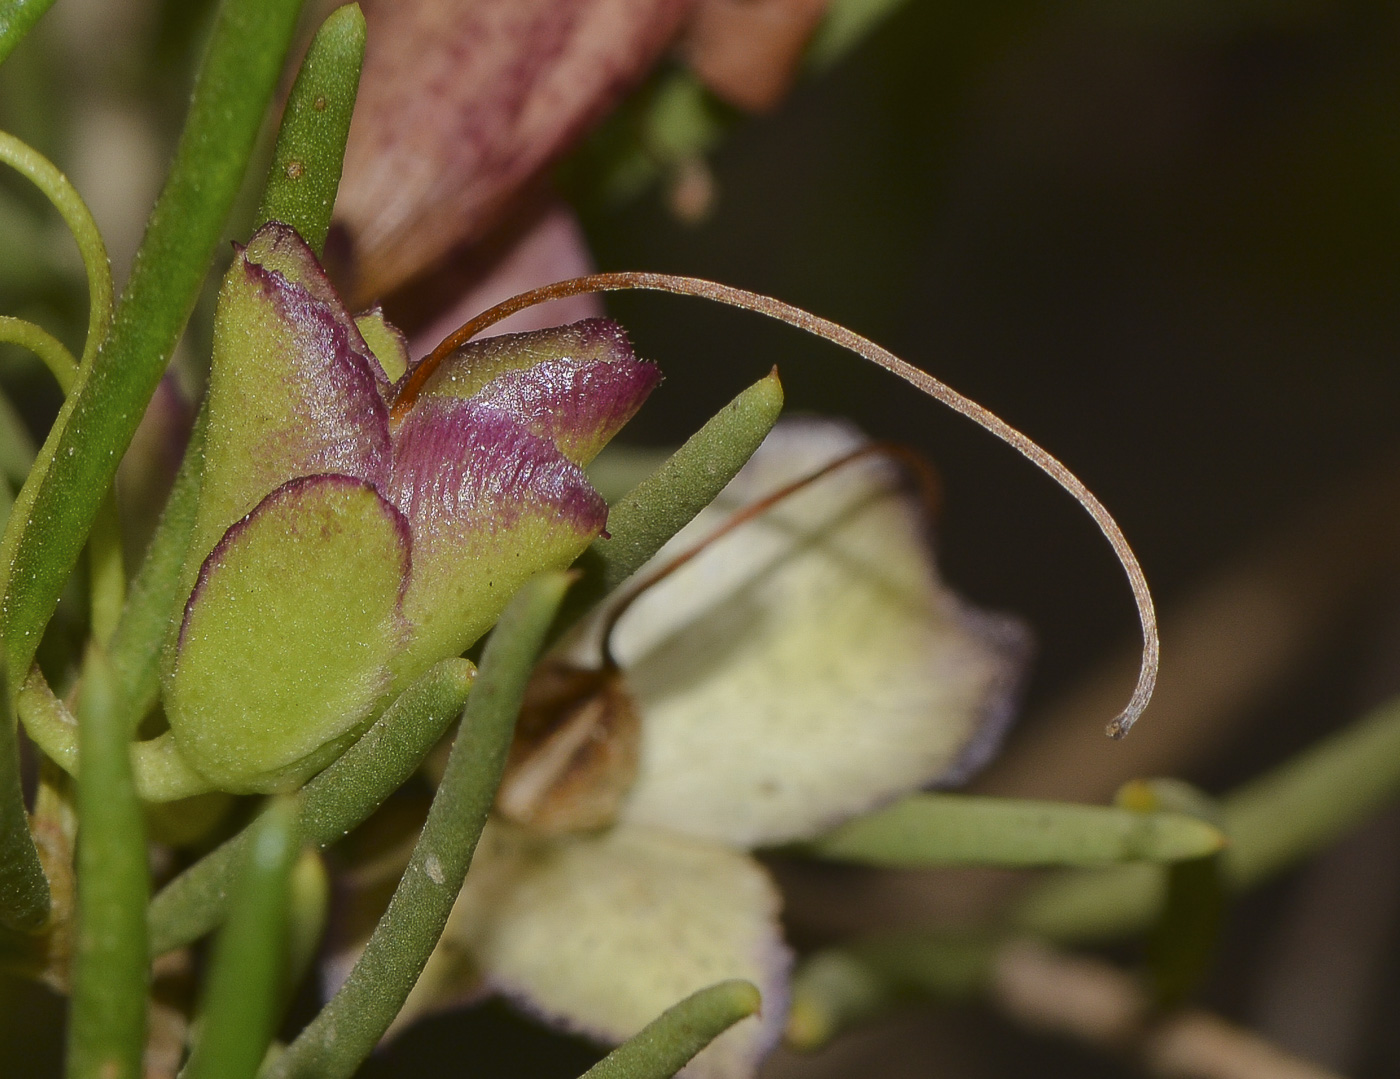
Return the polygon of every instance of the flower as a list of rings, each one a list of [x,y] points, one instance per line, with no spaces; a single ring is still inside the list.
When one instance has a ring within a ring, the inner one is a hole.
[[[225,278],[217,309],[201,492],[184,582],[190,597],[167,659],[165,704],[173,746],[185,763],[217,789],[244,794],[294,788],[339,755],[407,684],[439,660],[459,654],[490,627],[515,589],[537,570],[567,566],[604,528],[607,508],[581,469],[640,406],[660,378],[655,366],[637,360],[619,326],[595,319],[550,331],[500,336],[465,346],[439,367],[401,418],[390,420],[394,381],[408,366],[403,340],[377,311],[352,320],[307,245],[286,225],[271,223],[254,234]]]
[[[778,891],[749,850],[813,838],[854,816],[925,786],[958,782],[990,756],[1006,724],[1027,641],[1020,622],[972,610],[940,583],[926,543],[924,509],[888,460],[873,456],[847,463],[717,541],[641,596],[618,623],[613,645],[624,683],[610,686],[605,671],[585,707],[564,706],[552,735],[539,736],[528,710],[496,806],[447,929],[398,1022],[484,991],[499,991],[550,1022],[616,1043],[686,995],[723,978],[746,977],[763,991],[763,1014],[734,1026],[691,1062],[686,1075],[717,1079],[748,1077],[784,1028],[790,954],[780,934]],[[804,421],[781,424],[718,500],[656,557],[659,565],[711,533],[727,515],[847,454],[865,440],[842,423]],[[603,614],[542,665],[533,696],[538,707],[570,697],[559,674],[596,652]]]

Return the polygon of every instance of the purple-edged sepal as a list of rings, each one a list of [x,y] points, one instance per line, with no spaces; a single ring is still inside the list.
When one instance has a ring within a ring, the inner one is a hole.
[[[192,551],[196,566],[232,523],[250,511],[268,492],[295,477],[331,473],[348,475],[382,487],[389,472],[389,422],[384,396],[388,381],[374,354],[333,289],[311,250],[290,227],[274,222],[262,227],[239,253],[224,280],[217,309],[209,394],[209,424],[200,507]]]
[[[656,365],[637,359],[623,328],[609,319],[589,319],[561,327],[525,333],[505,334],[469,343],[448,356],[424,382],[419,392],[419,401],[437,396],[471,399],[486,408],[512,416],[529,431],[553,442],[569,460],[586,465],[636,412],[661,379]]]
[[[409,633],[400,608],[410,571],[411,543],[406,520],[372,485],[346,475],[317,475],[290,481],[268,495],[247,518],[230,529],[202,565],[180,629],[165,699],[172,735],[184,759],[221,791],[255,793],[294,789],[339,755],[375,717],[392,685],[391,664]]]
[[[507,415],[471,400],[436,397],[420,400],[394,434],[393,472],[386,493],[407,519],[413,539],[414,569],[404,603],[404,613],[413,626],[412,642],[399,667],[401,683],[442,658],[462,652],[491,626],[514,591],[535,572],[568,566],[605,527],[607,508],[579,466],[564,456],[553,443],[530,432]]]

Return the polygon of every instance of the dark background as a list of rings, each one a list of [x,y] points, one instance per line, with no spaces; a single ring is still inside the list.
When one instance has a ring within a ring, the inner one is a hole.
[[[1118,516],[1167,612],[1187,601],[1198,585],[1326,508],[1325,498],[1393,456],[1400,363],[1400,7],[1341,0],[1127,0],[1050,5],[1000,0],[911,0],[836,70],[802,85],[777,112],[740,123],[713,158],[719,196],[710,219],[681,225],[654,193],[621,208],[588,207],[584,223],[602,269],[661,269],[715,278],[785,298],[861,331],[996,411],[1066,461]],[[777,362],[793,409],[848,414],[873,434],[911,443],[932,457],[946,486],[938,541],[945,574],[978,604],[1019,612],[1034,626],[1040,649],[1027,692],[1027,725],[1136,637],[1127,588],[1100,535],[1072,501],[1004,445],[855,358],[744,314],[649,294],[609,300],[644,354],[663,363],[668,380],[629,431],[639,443],[671,443]],[[1296,1050],[1361,1079],[1400,1071],[1397,1034],[1400,823],[1389,817],[1236,907],[1204,1001]],[[1270,690],[1250,697],[1205,759],[1182,749],[1178,773],[1221,792],[1397,689],[1397,609],[1388,566],[1381,565]],[[972,1007],[919,1010],[851,1036],[814,1061],[777,1060],[774,1075],[1113,1076],[1132,1072],[1061,1042],[1025,1034],[988,1012]],[[364,1075],[574,1076],[596,1054],[498,1007],[424,1023],[365,1068]],[[57,1042],[38,1031],[53,1005],[15,993],[0,1017],[0,1043],[20,1074],[56,1074]],[[797,918],[796,939],[822,939],[822,924]]]

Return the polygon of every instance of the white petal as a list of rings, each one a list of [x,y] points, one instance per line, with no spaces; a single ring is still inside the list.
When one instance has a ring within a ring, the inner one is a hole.
[[[453,969],[464,973],[473,966],[489,984],[547,1021],[610,1043],[621,1042],[690,993],[727,978],[746,978],[758,986],[763,998],[762,1015],[739,1022],[701,1053],[682,1074],[691,1079],[746,1079],[780,1036],[786,1017],[790,956],[778,929],[779,895],[765,871],[749,857],[709,843],[626,827],[598,835],[557,840],[529,839],[517,830],[492,824],[474,863],[439,950],[415,992],[414,1011],[426,1004],[418,992],[445,991]]]
[[[623,619],[614,643],[643,719],[639,778],[622,810],[622,821],[748,847],[804,839],[911,790],[955,778],[987,757],[1001,733],[1026,645],[1020,623],[972,610],[940,584],[928,544],[923,508],[894,465],[877,457],[843,466],[718,542],[641,598]],[[780,425],[716,503],[682,532],[656,561],[696,544],[734,511],[860,446],[863,438],[844,425],[819,420]]]

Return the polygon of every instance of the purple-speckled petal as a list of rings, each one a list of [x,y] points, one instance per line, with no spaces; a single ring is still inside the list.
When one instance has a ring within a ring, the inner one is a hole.
[[[202,559],[225,530],[275,488],[295,477],[322,473],[345,474],[381,487],[388,479],[390,455],[388,412],[382,394],[383,372],[303,242],[285,226],[269,225],[257,233],[226,276],[217,311],[210,389],[210,411],[203,489],[192,557]]]
[[[492,625],[505,603],[523,581],[538,571],[568,566],[604,528],[607,508],[582,471],[548,440],[535,435],[501,411],[475,402],[438,397],[420,401],[395,433],[393,470],[385,493],[408,519],[412,530],[414,568],[403,610],[414,627],[414,640],[401,677],[409,677],[434,662],[464,650]]]
[[[661,379],[656,365],[636,359],[624,329],[609,319],[588,319],[571,325],[532,332],[502,335],[469,343],[445,359],[422,386],[419,399],[436,396],[464,397],[513,416],[534,434],[551,440],[571,461],[586,464],[636,412]]]

